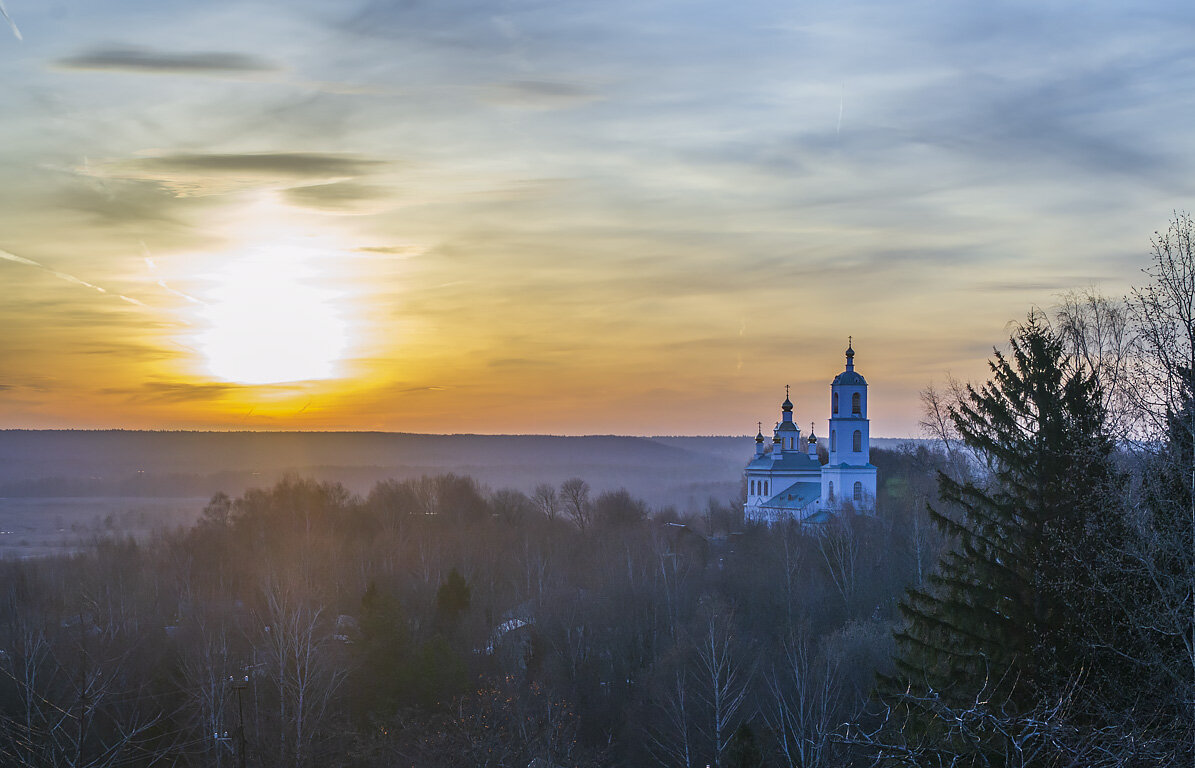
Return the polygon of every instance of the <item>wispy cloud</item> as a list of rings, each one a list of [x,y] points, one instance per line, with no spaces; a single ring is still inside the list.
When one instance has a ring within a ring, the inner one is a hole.
[[[382,209],[393,206],[392,191],[382,186],[347,181],[288,188],[284,193],[285,198],[293,204],[325,211],[339,213],[375,213]]]
[[[89,164],[78,169],[83,173],[103,178],[130,179],[159,182],[180,195],[199,195],[220,194],[248,187],[261,186],[287,187],[299,181],[321,181],[332,182],[351,179],[378,171],[386,165],[384,161],[352,155],[302,152],[223,153],[181,153]]]
[[[194,383],[179,381],[152,381],[133,388],[117,387],[101,389],[101,394],[124,396],[131,402],[152,403],[183,403],[219,400],[244,389],[241,385],[208,382]]]
[[[155,74],[207,74],[258,73],[276,70],[277,66],[261,58],[239,53],[214,51],[186,53],[169,52],[137,47],[114,47],[92,49],[82,53],[59,59],[55,63],[58,67],[79,70],[100,70]]]
[[[18,40],[23,40],[23,37],[19,29],[1,0],[0,1],[0,13],[8,24],[14,36]]]
[[[483,98],[487,101],[502,106],[530,109],[556,109],[572,107],[597,100],[600,96],[597,92],[589,88],[576,84],[554,81],[522,80],[491,85],[485,89]]]

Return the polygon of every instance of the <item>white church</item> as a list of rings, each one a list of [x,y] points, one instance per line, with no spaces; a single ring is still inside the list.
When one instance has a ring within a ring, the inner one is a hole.
[[[835,377],[831,385],[828,464],[820,464],[812,423],[808,440],[802,440],[801,430],[793,420],[793,404],[787,396],[781,406],[782,418],[775,427],[770,446],[766,444],[761,428],[756,437],[755,454],[746,467],[747,494],[745,520],[770,524],[787,519],[810,523],[824,520],[828,514],[848,506],[859,512],[874,513],[878,471],[870,462],[866,380],[854,368],[854,349],[848,344],[845,369]]]

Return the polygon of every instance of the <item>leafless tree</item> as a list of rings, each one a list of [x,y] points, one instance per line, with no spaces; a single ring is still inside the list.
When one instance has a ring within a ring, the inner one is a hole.
[[[991,699],[991,690],[984,688],[968,704],[953,704],[935,690],[891,698],[881,705],[877,724],[864,728],[849,725],[839,739],[871,756],[873,766],[906,766],[910,768],[1125,768],[1133,765],[1170,765],[1162,745],[1143,739],[1119,726],[1089,727],[1073,716],[1078,686],[1072,686],[1053,701],[1045,702],[1025,713]],[[924,724],[928,712],[935,732],[927,734],[924,727],[911,723],[911,712],[917,712],[918,722]]]
[[[785,626],[790,632],[794,629],[796,620],[794,609],[799,603],[802,588],[801,577],[804,568],[806,550],[802,543],[803,535],[801,525],[791,520],[778,531],[781,547],[785,618]]]
[[[747,657],[736,643],[729,609],[719,606],[709,605],[702,623],[695,658],[696,693],[705,707],[705,713],[699,723],[711,746],[713,757],[712,763],[715,768],[721,768],[730,739],[737,725],[746,695],[750,670],[745,667]]]
[[[12,637],[0,665],[0,679],[9,685],[18,705],[15,715],[0,715],[0,755],[8,764],[73,768],[105,768],[126,764],[135,755],[151,764],[169,744],[152,745],[151,733],[163,715],[142,683],[128,680],[137,677],[128,670],[135,657],[135,648],[126,637],[106,638],[88,614],[78,613],[51,634],[46,627],[22,622]]]
[[[936,442],[946,457],[949,474],[956,480],[962,480],[970,465],[970,454],[963,442],[951,415],[966,398],[966,385],[951,376],[947,376],[946,384],[940,388],[931,383],[920,394],[922,406],[922,418],[919,424],[924,435]]]
[[[1151,241],[1152,264],[1143,271],[1149,280],[1145,286],[1133,290],[1129,298],[1129,315],[1134,331],[1131,392],[1147,438],[1164,435],[1167,428],[1167,416],[1184,397],[1190,372],[1195,371],[1195,223],[1189,213],[1176,213],[1165,233],[1156,233]]]
[[[780,753],[789,768],[818,768],[829,765],[829,752],[832,734],[837,725],[834,715],[840,695],[837,665],[833,657],[824,657],[819,664],[813,653],[811,638],[803,629],[784,643],[782,655],[763,676],[767,694],[762,711],[765,721],[776,737]]]
[[[1139,444],[1150,457],[1142,483],[1146,498],[1136,505],[1139,537],[1129,545],[1127,554],[1149,593],[1124,605],[1132,624],[1141,631],[1139,647],[1122,651],[1173,681],[1188,711],[1189,725],[1195,724],[1195,454],[1190,447],[1195,439],[1195,389],[1191,386],[1195,380],[1195,222],[1188,213],[1175,214],[1166,233],[1156,233],[1152,240],[1152,264],[1143,271],[1151,280],[1130,294],[1129,309],[1134,335],[1131,396],[1139,418],[1137,435],[1147,438]],[[1192,727],[1190,750],[1195,756],[1195,731]]]
[[[648,728],[647,737],[648,750],[662,766],[680,766],[684,768],[692,768],[695,760],[693,738],[694,721],[693,704],[687,672],[683,666],[677,666],[669,677],[668,683],[654,704],[661,722]]]
[[[187,694],[186,710],[190,716],[191,734],[214,765],[220,766],[224,755],[231,752],[226,732],[231,730],[226,707],[229,702],[227,679],[234,670],[230,665],[229,640],[225,627],[198,619],[192,637],[182,648],[183,652],[180,662],[180,688]]]
[[[588,483],[579,478],[570,478],[562,483],[560,493],[564,509],[578,527],[583,531],[587,529],[592,522],[593,505],[589,497],[590,487]]]
[[[277,584],[265,588],[266,622],[262,632],[268,674],[277,694],[278,714],[278,748],[279,764],[300,768],[311,763],[310,746],[321,725],[333,695],[344,679],[345,671],[334,663],[330,630],[321,619],[323,609],[303,603]]]
[[[541,483],[534,489],[532,500],[536,507],[543,515],[547,520],[555,520],[559,514],[560,510],[560,499],[554,486],[547,483]]]
[[[832,582],[839,593],[845,606],[849,606],[856,589],[859,549],[856,533],[851,525],[846,513],[841,513],[834,516],[816,536],[817,546]]]
[[[1055,313],[1054,329],[1067,345],[1068,356],[1072,365],[1095,375],[1100,388],[1101,401],[1109,431],[1118,436],[1124,434],[1131,426],[1131,410],[1129,396],[1132,339],[1128,308],[1124,303],[1102,295],[1092,287],[1081,291],[1071,291],[1061,295]]]

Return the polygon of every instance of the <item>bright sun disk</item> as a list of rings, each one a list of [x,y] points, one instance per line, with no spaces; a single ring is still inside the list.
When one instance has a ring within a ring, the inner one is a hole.
[[[288,251],[256,253],[231,263],[216,276],[217,285],[211,292],[201,315],[208,327],[195,340],[205,357],[209,375],[221,380],[247,384],[265,384],[333,378],[346,346],[346,325],[335,305],[336,293],[318,284],[316,271],[300,253]]]

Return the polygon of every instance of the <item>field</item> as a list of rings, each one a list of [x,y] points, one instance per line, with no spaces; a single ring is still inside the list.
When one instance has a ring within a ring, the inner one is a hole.
[[[0,559],[24,559],[71,551],[99,537],[117,535],[143,539],[162,529],[190,524],[197,518],[207,501],[205,497],[106,497],[98,498],[64,497],[31,498],[0,498]]]

